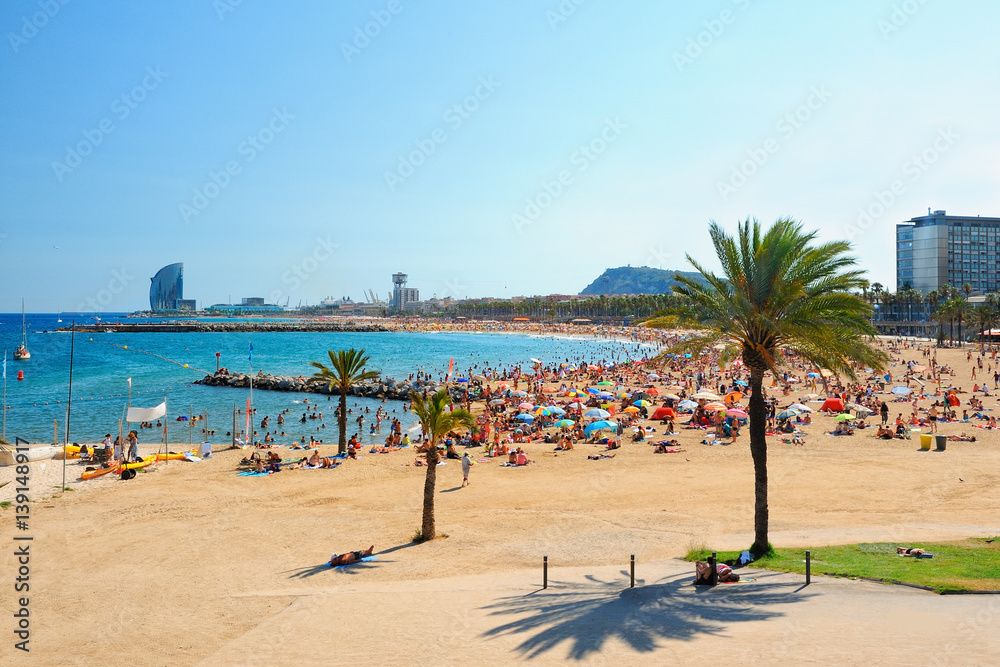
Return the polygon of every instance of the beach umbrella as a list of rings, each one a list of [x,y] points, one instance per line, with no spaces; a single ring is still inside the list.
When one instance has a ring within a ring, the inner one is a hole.
[[[679,408],[684,409],[692,409],[697,407],[699,405],[695,401],[689,400],[682,400],[678,405]]]
[[[532,404],[527,402],[523,402],[518,405],[518,409],[523,410],[532,410],[535,406]]]
[[[872,410],[863,406],[857,406],[855,409],[858,414],[858,416],[863,418],[874,413]]]
[[[610,416],[610,414],[608,411],[598,408],[592,408],[584,413],[585,418],[586,417],[604,419]]]
[[[599,398],[603,400],[608,400],[613,399],[615,398],[614,394],[613,394],[609,392],[601,392],[596,396]]]
[[[813,409],[801,403],[795,403],[787,407],[789,409],[793,409],[797,410],[801,412],[813,412]]]
[[[666,391],[674,392],[678,392],[684,390],[684,387],[680,385],[675,384],[670,386],[666,387]]]
[[[511,396],[518,397],[525,397],[528,395],[526,391],[521,390],[518,390],[511,392]]]
[[[617,398],[626,398],[630,397],[630,393],[627,391],[621,391],[617,396]]]
[[[520,414],[515,417],[515,420],[528,423],[532,423],[535,419],[534,415],[526,414]]]
[[[561,428],[570,427],[574,426],[576,422],[572,420],[568,419],[561,419],[554,425]]]
[[[659,380],[660,378],[659,374],[653,373],[649,373],[647,376],[648,379],[653,380]]]
[[[897,395],[904,396],[908,395],[913,392],[909,387],[901,386],[896,386],[892,388],[891,393]]]
[[[644,392],[650,395],[659,395],[660,391],[656,388],[652,387],[648,389]]]
[[[594,387],[591,387],[586,390],[587,393],[592,394],[597,394],[601,392],[601,390]]]
[[[536,416],[549,416],[553,414],[552,409],[542,406],[540,406],[533,411]]]
[[[509,385],[507,383],[501,382],[496,386],[501,389],[505,389],[509,388]]]
[[[648,407],[652,404],[649,401],[645,400],[638,400],[633,402],[634,407],[635,406],[642,407]]]
[[[558,406],[554,405],[545,406],[551,411],[552,414],[560,415],[565,413],[566,411],[562,408]]]
[[[627,413],[637,413],[641,410],[634,406],[630,406],[626,408],[623,411]]]
[[[840,421],[845,421],[850,420],[854,418],[851,414],[843,413],[845,414],[840,414],[835,417],[835,420]]]
[[[814,378],[816,378],[821,377],[819,373],[815,372],[809,372],[808,374],[807,372],[807,377]]]
[[[594,422],[586,427],[585,426],[584,432],[588,435],[596,431],[608,429],[612,430],[613,432],[617,432],[618,426],[616,422],[605,420],[600,420]]]
[[[632,398],[637,400],[644,399],[649,399],[649,394],[645,391],[637,391],[633,393]]]
[[[504,404],[506,402],[502,399],[494,399],[489,402],[489,405],[493,406],[494,405]]]
[[[733,384],[736,385],[744,387],[748,386],[748,382],[741,380],[735,380]]]
[[[797,411],[790,409],[785,409],[778,413],[775,417],[784,419],[785,418],[790,418],[795,416],[799,413]]]
[[[577,401],[577,402],[570,403],[567,407],[568,409],[573,410],[581,410],[586,406],[582,403]]]
[[[748,414],[744,410],[736,408],[732,408],[726,411],[726,415],[744,419],[748,418]],[[787,412],[786,410],[782,412]]]
[[[669,399],[677,401],[681,399],[678,395],[671,393],[667,393],[662,395],[664,399]]]
[[[727,408],[725,405],[717,402],[711,402],[703,406],[705,410],[712,411],[726,410]]]
[[[694,394],[693,398],[697,400],[702,400],[717,401],[721,400],[719,396],[713,393],[706,391],[702,391]]]
[[[614,383],[605,380],[597,383],[597,386],[610,386]]]
[[[459,377],[454,381],[457,383],[468,383],[469,379],[465,377]]]

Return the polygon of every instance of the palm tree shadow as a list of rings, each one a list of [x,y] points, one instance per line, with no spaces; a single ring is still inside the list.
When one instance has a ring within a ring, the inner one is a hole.
[[[699,635],[724,635],[727,627],[735,623],[773,619],[784,615],[776,606],[804,601],[813,595],[793,590],[794,584],[762,583],[732,584],[710,589],[694,586],[688,575],[663,580],[656,584],[621,590],[622,581],[601,582],[597,585],[508,597],[486,607],[491,616],[511,616],[515,618],[484,633],[485,638],[514,635],[529,635],[514,649],[527,659],[538,657],[565,642],[569,643],[568,659],[579,661],[599,652],[608,640],[618,639],[640,653],[653,652],[665,640],[689,641]]]

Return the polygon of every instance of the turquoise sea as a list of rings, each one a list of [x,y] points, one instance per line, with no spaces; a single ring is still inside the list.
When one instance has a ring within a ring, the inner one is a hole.
[[[216,369],[216,352],[222,365],[237,373],[250,371],[249,346],[253,344],[253,370],[278,375],[312,375],[311,359],[327,363],[326,349],[364,348],[371,358],[370,366],[388,377],[403,378],[418,370],[442,375],[454,357],[456,376],[475,366],[477,374],[486,364],[497,369],[517,364],[529,365],[532,356],[546,363],[635,359],[648,355],[649,349],[630,343],[569,337],[489,333],[350,333],[266,332],[253,334],[239,333],[125,333],[75,334],[73,338],[73,396],[69,435],[70,442],[96,442],[109,432],[116,433],[129,397],[128,377],[132,378],[132,405],[150,408],[167,400],[168,439],[175,443],[200,442],[205,422],[198,422],[192,431],[179,416],[208,414],[207,427],[217,433],[207,439],[220,444],[229,442],[226,432],[231,430],[234,407],[245,407],[248,391],[190,384]],[[64,441],[69,391],[71,334],[53,330],[71,324],[95,324],[94,314],[28,314],[28,348],[33,357],[27,361],[13,361],[11,356],[21,337],[21,314],[0,314],[0,356],[7,351],[6,438],[13,443],[15,435],[33,442],[53,442],[54,423],[58,421],[58,442]],[[317,422],[299,423],[303,399],[326,401],[317,395],[253,391],[258,424],[264,415],[272,416],[272,426],[278,412],[290,407],[285,423],[286,441],[311,435],[328,443],[337,441],[332,403],[325,417],[327,428],[319,431]],[[385,407],[402,419],[406,429],[414,424],[391,400]],[[380,401],[350,398],[351,402],[374,412]],[[159,440],[162,432],[146,430],[140,437],[144,443]],[[120,316],[102,313],[102,321],[113,321]],[[25,379],[16,379],[21,370]]]

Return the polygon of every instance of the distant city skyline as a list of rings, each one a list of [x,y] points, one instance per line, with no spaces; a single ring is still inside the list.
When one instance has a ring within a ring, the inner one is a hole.
[[[933,209],[959,216],[997,216],[1000,134],[993,117],[1000,94],[992,31],[1000,6],[982,1],[796,3],[789,0],[719,0],[713,3],[516,0],[503,4],[366,0],[354,3],[194,1],[149,4],[14,0],[0,6],[0,76],[7,91],[0,108],[0,312],[19,312],[22,296],[30,312],[124,312],[148,309],[150,278],[165,264],[184,262],[185,296],[204,306],[253,296],[284,305],[392,292],[391,273],[403,271],[422,299],[578,293],[607,268],[632,265],[689,271],[685,253],[716,269],[706,224],[714,219],[732,230],[740,219],[794,217],[825,240],[849,238],[869,279],[895,291],[895,225]]]

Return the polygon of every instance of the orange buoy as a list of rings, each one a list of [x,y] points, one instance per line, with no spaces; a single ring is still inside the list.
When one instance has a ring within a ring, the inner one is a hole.
[[[24,377],[24,372],[23,370],[19,370],[17,376],[17,380],[19,381],[23,381]]]

